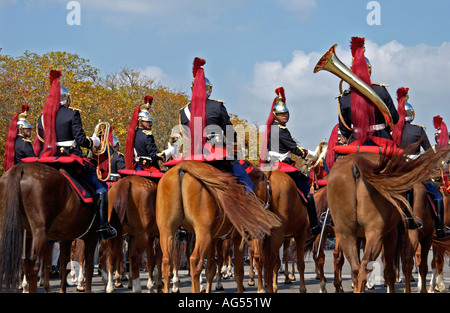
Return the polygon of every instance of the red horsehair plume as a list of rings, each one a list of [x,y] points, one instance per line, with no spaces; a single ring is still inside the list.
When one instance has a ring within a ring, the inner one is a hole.
[[[280,87],[275,90],[275,91],[278,96],[281,96],[283,103],[286,103],[285,92],[283,87]]]
[[[407,93],[408,95],[409,88],[401,87],[397,89],[397,95],[398,105],[397,110],[399,115],[399,119],[398,123],[393,126],[392,136],[395,143],[399,146],[401,145],[401,140],[404,128],[406,113],[405,107],[406,99]]]
[[[358,49],[359,48],[364,47],[365,42],[365,38],[363,37],[352,37],[351,40],[351,48],[352,56],[354,57]]]
[[[61,77],[62,76],[62,72],[58,70],[51,70],[49,74],[50,84],[52,84],[52,82],[56,79]]]
[[[433,117],[433,122],[435,129],[439,129],[441,126],[443,119],[443,118],[439,116],[441,115],[436,115],[438,116]]]
[[[146,95],[144,98],[144,104],[147,103],[151,104],[153,100],[153,97],[149,95]]]
[[[197,57],[195,57],[193,64],[193,77],[195,78],[197,70],[203,66],[206,62],[205,60]]]
[[[22,113],[27,112],[31,109],[30,108],[28,105],[27,106],[26,104],[22,105],[22,109],[21,107]]]

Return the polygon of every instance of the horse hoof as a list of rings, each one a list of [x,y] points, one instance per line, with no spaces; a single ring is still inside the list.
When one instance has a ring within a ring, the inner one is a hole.
[[[255,281],[252,279],[248,281],[248,286],[255,286]]]
[[[290,284],[293,282],[288,278],[286,278],[284,283],[286,284]]]
[[[224,291],[224,287],[222,286],[216,286],[216,291]]]
[[[81,287],[77,286],[76,291],[79,292],[85,292],[84,287]]]

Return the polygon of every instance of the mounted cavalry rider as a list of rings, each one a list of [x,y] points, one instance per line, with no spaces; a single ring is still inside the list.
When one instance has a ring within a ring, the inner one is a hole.
[[[22,162],[21,159],[28,157],[34,157],[36,156],[33,150],[31,138],[31,134],[33,126],[27,121],[27,113],[29,109],[29,105],[22,105],[22,112],[15,115],[12,120],[7,134],[5,147],[4,168],[5,172],[15,164]]]
[[[38,129],[39,139],[43,141],[41,155],[48,155],[52,156],[73,154],[79,157],[83,157],[81,147],[91,149],[100,145],[100,138],[93,136],[87,137],[83,129],[80,111],[69,107],[71,103],[72,99],[68,89],[64,86],[60,86],[59,77],[63,74],[59,71],[53,70],[50,73],[50,81],[51,87],[49,95],[42,114],[38,120]],[[97,207],[98,219],[98,234],[100,239],[104,240],[115,237],[117,234],[116,230],[108,224],[108,188],[106,183],[98,179],[95,166],[84,158],[81,174],[86,181],[93,187],[100,200]],[[39,146],[39,142],[35,143],[35,147]]]
[[[318,156],[312,151],[299,146],[292,137],[286,125],[289,120],[289,111],[286,105],[286,100],[283,87],[279,87],[274,92],[278,95],[274,99],[269,117],[266,126],[266,130],[260,156],[261,160],[267,162],[282,162],[292,166],[296,163],[291,159],[291,153],[306,160],[316,160]],[[318,235],[322,229],[322,225],[318,222],[314,198],[310,191],[311,187],[308,183],[309,178],[302,173],[298,168],[291,166],[294,171],[286,172],[294,181],[307,200],[306,205],[310,223],[310,228],[314,236]]]
[[[415,159],[420,156],[421,148],[426,151],[432,148],[425,130],[424,126],[417,125],[412,123],[415,117],[415,112],[413,106],[407,102],[409,98],[408,92],[409,88],[400,87],[397,91],[399,121],[394,127],[392,134],[394,140],[400,148],[405,149],[412,144],[420,142],[413,154],[408,156],[411,159]],[[432,200],[435,208],[436,215],[434,215],[435,219],[435,226],[436,234],[438,239],[448,236],[450,232],[445,231],[443,220],[444,209],[443,196],[435,185],[431,182],[424,182],[423,184]],[[414,201],[414,191],[412,189],[407,192],[406,197],[412,208],[413,207]],[[409,229],[413,229],[421,223],[412,224],[412,217],[408,216]]]
[[[152,130],[154,119],[151,114],[150,111],[153,100],[152,96],[148,95],[144,97],[144,103],[137,106],[133,114],[129,127],[127,138],[125,161],[126,169],[147,170],[159,170],[158,160],[162,158],[158,155],[159,151],[156,145]]]
[[[191,156],[204,155],[204,150],[209,144],[212,146],[223,145],[223,147],[233,146],[234,151],[226,157],[225,163],[226,169],[236,177],[238,181],[244,185],[247,191],[253,191],[254,185],[243,167],[239,162],[236,156],[237,144],[237,136],[223,101],[210,99],[212,91],[212,84],[205,76],[203,67],[205,60],[195,57],[193,67],[192,99],[184,108],[180,110],[180,124],[189,128],[191,136],[190,152]],[[206,136],[203,135],[206,130]],[[232,141],[227,143],[227,140]]]
[[[350,90],[345,90],[342,94],[338,96],[339,106],[339,128],[340,132],[350,143],[356,140],[360,140],[363,145],[376,145],[370,137],[377,137],[392,140],[392,137],[383,113],[378,107],[374,105],[352,85]],[[387,84],[380,84],[371,82],[372,67],[369,61],[364,55],[365,49],[364,44],[365,38],[353,37],[351,43],[351,48],[353,59],[352,72],[365,83],[369,86],[371,86],[373,90],[383,101],[392,118],[393,125],[397,123],[399,119],[398,113],[391,97],[386,88]]]

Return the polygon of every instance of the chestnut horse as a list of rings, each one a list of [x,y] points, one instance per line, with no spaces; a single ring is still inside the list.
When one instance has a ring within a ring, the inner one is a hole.
[[[20,263],[21,257],[25,254],[24,266],[30,292],[37,292],[37,276],[40,264],[45,255],[50,255],[48,241],[60,241],[60,273],[63,278],[60,292],[65,292],[67,272],[71,244],[74,239],[81,237],[85,243],[85,258],[86,292],[91,292],[91,287],[94,264],[94,253],[97,241],[96,228],[93,224],[96,210],[93,203],[87,204],[81,201],[73,188],[60,171],[47,165],[39,163],[18,163],[5,173],[0,180],[0,219],[2,223],[0,249],[0,291],[11,292],[17,289],[19,278]],[[27,243],[24,250],[24,232],[26,232]]]
[[[407,162],[404,155],[394,155],[389,158],[369,153],[355,153],[338,160],[333,166],[328,177],[327,190],[327,199],[335,227],[336,235],[340,240],[344,254],[349,261],[351,267],[354,292],[364,292],[369,271],[367,267],[368,263],[376,260],[380,253],[382,248],[385,260],[384,276],[389,292],[395,292],[394,286],[395,280],[394,259],[397,224],[403,219],[403,206],[409,207],[404,194],[415,184],[429,179],[429,170],[436,166],[439,160],[447,155],[450,149],[443,150],[436,152],[426,152],[414,161]],[[359,247],[357,243],[357,238],[363,236],[367,239],[362,260],[358,257]]]
[[[163,255],[162,262],[162,270],[164,278],[164,292],[169,292],[169,273],[172,262],[172,254],[174,235],[180,225],[190,232],[195,233],[196,239],[194,248],[190,257],[190,267],[192,286],[192,292],[200,292],[199,280],[202,269],[204,256],[207,256],[206,276],[207,280],[206,292],[210,292],[216,267],[214,259],[215,251],[215,241],[231,234],[233,230],[239,235],[232,237],[235,248],[236,271],[235,275],[238,288],[238,292],[243,292],[243,255],[242,246],[238,248],[242,239],[257,238],[263,234],[270,235],[271,228],[280,226],[278,218],[269,212],[264,210],[262,202],[252,193],[245,192],[244,188],[231,174],[222,172],[210,164],[194,161],[183,161],[167,171],[159,182],[156,201],[156,219],[160,234],[160,242]]]
[[[292,235],[295,240],[297,256],[297,266],[300,277],[300,292],[306,292],[306,286],[304,278],[305,263],[304,262],[304,251],[306,239],[307,228],[309,224],[306,207],[300,198],[296,185],[292,178],[287,174],[279,170],[267,172],[271,188],[270,209],[281,221],[281,226],[273,229],[271,236],[267,236],[263,239],[261,251],[263,266],[263,275],[266,287],[266,292],[278,292],[277,280],[278,272],[280,265],[279,250],[284,241],[286,235]],[[261,291],[262,286],[258,285],[258,291]]]
[[[114,238],[105,241],[103,253],[107,255],[108,279],[106,290],[107,293],[112,293],[114,290],[113,278],[114,266],[123,261],[123,235],[128,234],[129,240],[130,280],[133,292],[141,292],[140,279],[139,275],[143,254],[145,250],[147,254],[147,263],[149,278],[147,286],[150,292],[153,292],[153,270],[155,266],[154,249],[155,240],[159,235],[155,217],[155,208],[157,184],[151,180],[143,177],[131,175],[120,180],[111,187],[108,194],[108,218],[112,226],[116,228],[118,235]],[[159,247],[156,243],[156,251],[158,267],[160,268],[161,253],[158,253]],[[160,292],[162,287],[161,271],[159,271],[157,288]]]

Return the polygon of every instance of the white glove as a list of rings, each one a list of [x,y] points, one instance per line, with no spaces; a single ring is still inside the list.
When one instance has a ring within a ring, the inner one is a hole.
[[[90,137],[90,139],[91,139],[93,143],[93,147],[98,147],[100,144],[100,139],[98,137],[94,136]]]
[[[318,157],[317,153],[314,151],[308,150],[308,152],[305,158],[307,160],[309,160],[316,161]]]
[[[171,145],[169,141],[168,145],[168,149],[164,150],[163,151],[165,155],[165,159],[168,160],[170,156],[171,156],[175,153],[175,149],[174,146]]]

